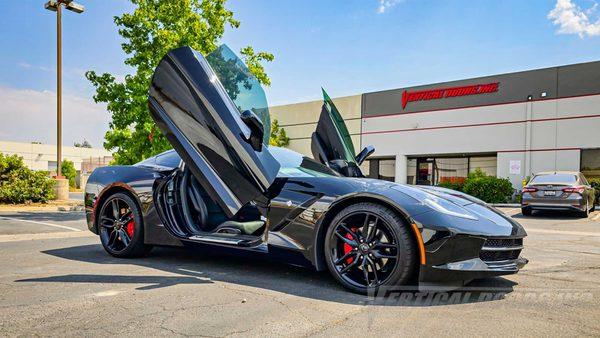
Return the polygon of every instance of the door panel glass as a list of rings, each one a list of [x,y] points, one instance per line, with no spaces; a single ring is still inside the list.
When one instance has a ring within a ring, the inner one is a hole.
[[[470,173],[475,171],[475,170],[479,169],[488,175],[493,176],[497,175],[497,156],[478,156],[476,157],[470,157],[469,170]]]
[[[418,161],[417,168],[417,184],[420,185],[432,185],[434,172],[433,169],[433,160],[425,160],[423,161]]]
[[[333,102],[325,91],[326,90],[322,90],[324,99],[324,106],[327,111],[328,112],[334,127],[341,142],[341,149],[336,149],[335,154],[338,157],[350,163],[355,163],[355,159],[356,153],[352,141],[351,137],[344,120],[339,112]],[[332,160],[337,158],[333,158]]]
[[[437,185],[441,183],[452,183],[457,184],[464,183],[467,176],[469,163],[468,162],[468,158],[464,157],[462,158],[435,158],[434,162],[435,174],[435,180],[434,185]]]
[[[366,177],[395,182],[395,168],[396,162],[394,158],[380,158],[378,159],[370,159],[364,162],[368,164],[368,174],[365,175]]]
[[[407,162],[407,184],[412,184],[412,185],[416,184],[417,168],[417,159],[408,159]]]
[[[263,144],[268,146],[271,126],[267,100],[263,89],[259,82],[250,72],[246,66],[227,45],[222,45],[205,58],[212,68],[231,99],[240,113],[246,110],[251,110],[259,117],[263,125],[264,133]]]

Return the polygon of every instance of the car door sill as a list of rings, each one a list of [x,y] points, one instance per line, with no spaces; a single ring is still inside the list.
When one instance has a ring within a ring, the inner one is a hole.
[[[247,241],[242,239],[236,238],[232,238],[212,236],[202,235],[195,235],[189,237],[188,240],[199,242],[214,243],[221,244],[236,245],[240,245],[240,243],[245,242]]]

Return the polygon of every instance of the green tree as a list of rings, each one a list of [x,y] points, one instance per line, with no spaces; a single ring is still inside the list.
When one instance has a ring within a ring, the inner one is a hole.
[[[74,142],[74,147],[83,148],[92,148],[92,146],[88,141],[84,139],[82,142]]]
[[[288,145],[290,140],[287,136],[284,128],[279,126],[279,123],[277,119],[274,119],[271,124],[271,130],[269,142],[270,145],[275,146],[284,147]]]
[[[69,186],[74,188],[76,184],[75,179],[76,173],[76,169],[74,168],[74,164],[73,162],[69,160],[63,159],[61,167],[61,172],[63,176],[69,180]]]
[[[113,18],[124,41],[122,48],[127,55],[125,64],[133,68],[134,72],[124,77],[124,82],[118,82],[112,74],[105,73],[101,75],[89,70],[85,75],[96,89],[94,101],[107,103],[107,109],[111,114],[111,120],[105,138],[104,146],[107,150],[114,151],[115,164],[131,164],[166,150],[171,147],[151,118],[147,106],[147,93],[153,71],[162,57],[172,49],[187,45],[205,55],[216,49],[227,25],[237,29],[241,23],[234,18],[233,12],[225,8],[225,0],[130,0],[135,7],[134,11]],[[273,55],[265,52],[256,53],[252,47],[248,46],[239,51],[251,72],[262,84],[269,85],[270,81],[261,63],[273,60]]]

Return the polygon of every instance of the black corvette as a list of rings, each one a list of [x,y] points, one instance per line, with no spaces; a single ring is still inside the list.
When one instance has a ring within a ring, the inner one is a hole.
[[[516,273],[527,261],[519,256],[526,233],[518,223],[473,197],[454,191],[432,187],[416,187],[363,177],[359,166],[374,150],[368,146],[356,156],[346,128],[332,101],[326,95],[316,130],[312,137],[313,159],[286,149],[268,146],[268,112],[264,92],[242,63],[225,45],[206,57],[187,47],[175,49],[163,58],[155,71],[149,92],[148,104],[153,118],[175,149],[130,166],[110,166],[96,169],[89,178],[85,191],[86,212],[89,230],[99,235],[106,252],[118,257],[142,256],[154,245],[185,246],[217,249],[243,255],[265,255],[270,258],[329,271],[344,287],[363,293],[385,286],[408,285],[460,285],[472,279]]]

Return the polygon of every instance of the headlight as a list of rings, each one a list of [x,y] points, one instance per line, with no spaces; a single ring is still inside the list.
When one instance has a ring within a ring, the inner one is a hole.
[[[463,208],[453,203],[440,198],[434,197],[432,198],[428,197],[421,201],[436,211],[449,215],[473,220],[478,220],[478,218],[467,211]]]
[[[404,185],[401,188],[397,186],[393,186],[390,188],[401,192],[428,206],[435,211],[448,215],[473,220],[478,220],[478,218],[465,209],[458,205],[436,195],[418,188]]]

